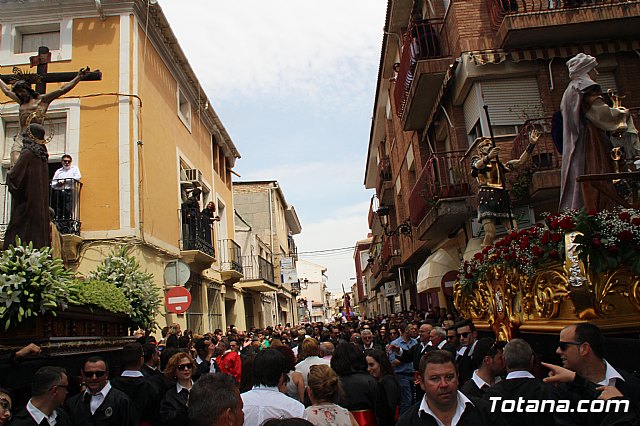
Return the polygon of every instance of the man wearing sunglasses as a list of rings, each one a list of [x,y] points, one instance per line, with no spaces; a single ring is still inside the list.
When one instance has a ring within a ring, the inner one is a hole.
[[[75,426],[93,425],[98,426],[132,426],[136,424],[134,419],[133,408],[130,400],[125,393],[112,387],[108,380],[108,365],[102,358],[96,356],[88,358],[80,372],[86,386],[85,391],[67,400],[66,408],[72,419]]]
[[[63,368],[50,366],[45,366],[40,368],[35,374],[31,382],[32,397],[27,404],[26,408],[22,410],[15,415],[10,423],[11,426],[35,426],[43,424],[54,424],[57,426],[68,426],[72,425],[71,421],[64,410],[59,409],[64,403],[67,394],[69,382],[66,372]]]
[[[459,383],[462,385],[471,378],[473,372],[472,357],[477,341],[477,333],[474,324],[470,321],[466,321],[457,325],[457,335],[460,341],[460,347],[458,350],[456,360],[458,366],[459,376]]]

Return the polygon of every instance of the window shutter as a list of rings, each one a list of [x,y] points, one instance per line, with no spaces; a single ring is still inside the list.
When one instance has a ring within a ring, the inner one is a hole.
[[[480,88],[479,83],[474,83],[468,94],[463,107],[464,111],[465,123],[467,134],[469,134],[480,117],[483,105],[482,100],[479,95],[479,90]]]
[[[614,72],[603,72],[598,75],[597,79],[597,83],[599,84],[601,88],[603,93],[607,93],[607,90],[610,89],[617,93],[618,90],[615,78]]]
[[[525,77],[521,78],[516,78],[481,81],[482,95],[485,103],[489,109],[489,114],[492,125],[519,125],[528,119],[541,117],[544,116],[544,111],[541,103],[539,90],[537,82],[534,77]]]

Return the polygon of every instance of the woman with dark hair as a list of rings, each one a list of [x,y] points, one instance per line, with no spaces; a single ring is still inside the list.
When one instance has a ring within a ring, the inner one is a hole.
[[[166,378],[174,380],[175,386],[170,387],[167,391],[160,405],[160,418],[162,426],[186,426],[188,423],[187,406],[188,396],[193,384],[192,375],[196,368],[196,363],[188,353],[183,352],[179,352],[171,357],[164,372]]]
[[[390,413],[395,423],[399,416],[399,404],[400,386],[394,370],[385,352],[378,349],[365,350],[365,355],[368,367],[368,371],[371,376],[378,381],[384,393],[384,401],[386,401],[387,415]]]
[[[382,390],[375,379],[367,373],[367,364],[364,354],[352,343],[340,343],[335,349],[331,362],[331,368],[339,375],[344,391],[344,396],[338,399],[337,404],[351,411],[360,426],[383,425],[390,424],[385,413]]]

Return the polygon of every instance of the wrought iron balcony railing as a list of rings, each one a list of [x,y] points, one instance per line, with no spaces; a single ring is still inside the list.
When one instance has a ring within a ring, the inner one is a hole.
[[[416,22],[410,27],[404,35],[402,51],[400,62],[397,68],[397,72],[396,83],[394,91],[394,99],[397,115],[401,118],[405,109],[413,80],[415,76],[416,68],[418,61],[445,57],[449,55],[449,47],[443,19],[430,19]]]
[[[200,212],[194,209],[189,209],[185,208],[180,210],[181,221],[182,251],[195,250],[200,251],[212,257],[215,257],[215,251],[212,243],[213,227],[208,218],[203,216]]]
[[[409,200],[410,217],[412,226],[418,226],[421,221],[438,200],[471,195],[471,191],[469,181],[471,173],[467,160],[463,162],[465,151],[450,151],[432,154],[423,168],[419,178],[411,192]]]
[[[241,274],[243,273],[243,264],[241,254],[241,248],[233,239],[223,239],[219,241],[219,246],[220,266],[222,271],[235,271]]]
[[[54,212],[54,217],[53,221],[61,234],[71,234],[80,235],[80,229],[81,225],[80,218],[80,195],[82,183],[73,179],[59,179],[51,181],[49,198],[50,206]]]
[[[251,256],[242,256],[242,268],[244,277],[243,281],[252,280],[262,280],[272,284],[274,284],[274,268],[272,263],[260,256],[255,255]]]

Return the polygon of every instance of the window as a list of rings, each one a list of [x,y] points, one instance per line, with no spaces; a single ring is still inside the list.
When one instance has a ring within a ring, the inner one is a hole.
[[[37,52],[40,46],[46,46],[52,51],[60,49],[60,23],[53,23],[53,24],[18,26],[14,27],[15,34],[14,43],[14,53],[18,54],[23,53],[32,53]]]
[[[37,53],[39,46],[47,46],[52,53],[51,62],[68,61],[72,59],[73,31],[73,18],[63,18],[45,23],[34,24],[28,23],[16,23],[3,25],[1,29],[0,42],[0,63],[6,66],[21,66],[29,63],[29,57]]]
[[[47,145],[47,149],[49,153],[50,161],[54,160],[58,161],[62,155],[68,152],[67,145],[67,116],[56,116],[58,117],[48,118],[45,122],[46,138],[52,137],[51,141]],[[4,137],[2,162],[6,163],[10,161],[10,154],[14,139],[19,134],[19,125],[18,121],[6,121],[4,127]]]
[[[187,128],[191,131],[191,105],[187,98],[182,91],[178,88],[178,115]]]
[[[505,79],[487,80],[474,83],[464,104],[465,122],[470,144],[479,136],[486,136],[490,134],[487,120],[482,106],[487,105],[491,122],[495,136],[512,136],[516,134],[520,126],[527,120],[544,116],[544,111],[541,100],[537,81],[535,77],[518,77]]]

